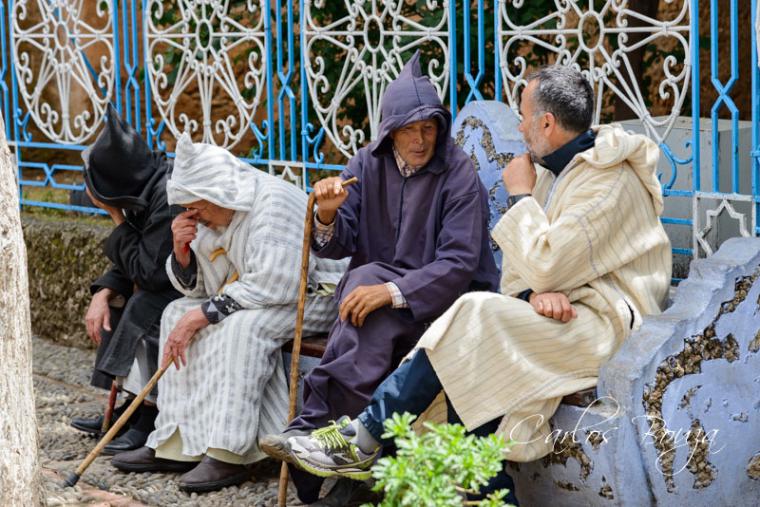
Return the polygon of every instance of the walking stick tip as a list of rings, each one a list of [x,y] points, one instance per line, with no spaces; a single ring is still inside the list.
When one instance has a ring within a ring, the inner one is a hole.
[[[80,475],[75,472],[73,472],[69,474],[69,475],[65,480],[63,484],[64,487],[74,487],[80,479]]]

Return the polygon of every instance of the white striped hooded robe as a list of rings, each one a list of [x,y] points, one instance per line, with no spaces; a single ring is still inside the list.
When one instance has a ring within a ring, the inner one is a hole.
[[[282,432],[287,424],[288,393],[280,348],[294,334],[303,234],[303,221],[308,196],[295,186],[249,166],[222,148],[204,144],[193,144],[186,134],[178,143],[173,173],[167,184],[169,203],[186,204],[203,199],[235,212],[229,226],[218,231],[199,224],[197,237],[190,245],[198,263],[197,282],[192,290],[184,288],[172,271],[170,258],[166,262],[171,281],[185,296],[168,306],[162,317],[160,341],[160,358],[168,335],[183,315],[217,293],[229,295],[244,308],[197,332],[187,351],[188,365],[178,370],[171,366],[159,382],[158,408],[159,414],[147,445],[153,448],[160,446],[179,428],[183,455],[200,456],[210,448],[225,450],[242,456],[245,463],[264,458],[257,445],[257,435]],[[337,284],[345,269],[345,262],[320,259],[312,257],[309,279],[310,292],[305,311],[304,334],[326,332],[336,318],[337,308],[332,297],[313,295],[318,284]],[[236,272],[238,281],[227,283]],[[225,254],[212,255],[221,247]]]
[[[642,315],[659,313],[671,280],[671,244],[658,218],[664,206],[656,169],[660,149],[645,136],[627,134],[618,126],[597,127],[596,146],[575,156],[558,178],[540,167],[533,197],[522,199],[505,214],[491,233],[503,252],[501,294],[479,292],[463,295],[424,334],[417,346],[425,349],[449,399],[468,430],[500,417],[499,433],[514,442],[506,458],[513,461],[532,461],[549,453],[553,449],[549,421],[564,396],[596,385],[599,368],[641,322]],[[564,292],[578,312],[577,318],[566,324],[537,314],[529,303],[515,297],[528,288],[537,293]],[[433,406],[428,414],[438,413]]]

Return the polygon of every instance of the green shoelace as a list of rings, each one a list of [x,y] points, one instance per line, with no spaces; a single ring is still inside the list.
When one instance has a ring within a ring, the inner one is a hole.
[[[335,450],[347,448],[349,447],[349,443],[339,431],[347,425],[331,420],[328,426],[314,430],[311,435],[326,448],[329,450]]]

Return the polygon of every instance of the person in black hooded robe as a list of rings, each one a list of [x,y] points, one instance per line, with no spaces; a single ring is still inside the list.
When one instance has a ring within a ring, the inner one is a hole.
[[[93,204],[108,213],[116,226],[104,243],[104,254],[112,263],[111,268],[90,286],[92,299],[85,317],[88,336],[98,345],[91,385],[109,390],[115,379],[127,394],[128,400],[114,411],[114,420],[127,408],[130,397],[140,391],[157,369],[160,317],[168,303],[182,295],[172,287],[165,269],[165,263],[173,248],[171,224],[178,211],[170,209],[166,196],[166,181],[172,167],[163,152],[152,151],[134,129],[120,118],[114,108],[109,104],[104,129],[91,147],[83,153],[86,191]],[[143,446],[154,425],[157,413],[154,390],[132,417],[126,431],[104,448],[103,454],[114,454]],[[74,418],[71,425],[82,431],[99,435],[104,415],[96,418]]]

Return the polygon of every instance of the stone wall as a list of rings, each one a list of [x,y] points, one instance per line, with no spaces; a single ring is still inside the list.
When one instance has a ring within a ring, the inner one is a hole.
[[[552,419],[555,452],[533,463],[522,463],[512,468],[518,497],[522,505],[605,506],[673,506],[756,505],[760,494],[760,400],[757,387],[760,375],[760,238],[731,238],[712,257],[692,262],[689,277],[678,286],[672,306],[660,315],[646,317],[640,327],[601,370],[597,388],[598,402],[586,408],[562,405]]]
[[[63,344],[89,348],[94,346],[85,333],[84,318],[90,299],[89,284],[104,272],[110,264],[102,253],[102,242],[112,229],[109,222],[94,219],[43,217],[22,214],[22,222],[28,254],[29,282],[32,328],[34,334]]]

